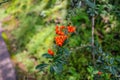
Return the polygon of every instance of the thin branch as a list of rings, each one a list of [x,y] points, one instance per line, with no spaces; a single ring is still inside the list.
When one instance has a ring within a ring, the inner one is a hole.
[[[86,44],[84,45],[83,45],[75,47],[71,47],[70,50],[71,52],[74,51],[82,49],[87,47],[91,47],[91,44]]]
[[[92,16],[92,54],[94,67],[96,63],[95,62],[95,56],[94,49],[95,49],[94,46],[95,48],[94,41],[94,36],[95,24],[95,16]],[[94,0],[94,4],[95,4],[95,0]]]
[[[93,61],[94,67],[95,65],[95,58],[94,47],[95,47],[94,44],[94,23],[95,19],[93,15],[92,20],[92,51]]]

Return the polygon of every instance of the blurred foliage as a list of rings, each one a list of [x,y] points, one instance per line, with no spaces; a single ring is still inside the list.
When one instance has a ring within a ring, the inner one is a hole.
[[[99,66],[95,69],[91,66],[92,61],[90,45],[91,43],[91,17],[89,12],[93,10],[88,8],[94,8],[96,12],[93,12],[94,13],[96,14],[95,19],[95,35],[96,47],[98,43],[99,45],[96,49],[98,52],[99,47],[102,47],[102,53],[96,52],[97,56],[101,56],[101,58],[97,57],[96,57],[96,61],[98,58],[98,62],[102,57],[104,57],[108,56],[108,61],[104,64],[105,67],[109,63],[114,59],[112,68],[115,67],[117,68],[117,75],[119,76],[120,71],[119,66],[120,62],[119,58],[120,58],[119,52],[120,53],[120,22],[120,0],[96,0],[96,5],[93,5],[92,0],[9,0],[9,2],[1,4],[0,7],[0,14],[1,16],[0,21],[2,21],[3,25],[3,27],[8,36],[8,37],[7,41],[9,46],[11,47],[11,51],[10,51],[13,55],[15,59],[13,60],[23,63],[27,69],[28,73],[35,73],[36,78],[39,80],[72,80],[92,80],[93,76],[97,76],[98,80],[108,80],[106,79],[114,80],[118,80],[118,78],[114,79],[116,75],[112,74],[110,74],[116,70],[111,71],[109,66],[107,70],[107,71],[103,69],[103,68]],[[77,30],[75,34],[73,34],[71,40],[70,38],[69,44],[67,47],[71,49],[71,55],[69,60],[69,64],[67,64],[64,68],[63,73],[60,75],[50,75],[50,73],[41,73],[43,72],[37,73],[35,71],[35,65],[44,61],[46,60],[40,56],[47,50],[47,49],[53,45],[54,33],[54,27],[57,23],[66,25],[70,23],[76,26]],[[103,72],[108,72],[103,74],[102,75],[101,77],[97,75],[90,75],[94,72],[98,71],[98,69],[102,70]],[[7,38],[3,32],[3,37]],[[96,63],[99,65],[103,65],[103,64]],[[9,38],[10,41],[8,41]],[[45,77],[42,76],[45,75]],[[104,61],[107,59],[103,60]]]

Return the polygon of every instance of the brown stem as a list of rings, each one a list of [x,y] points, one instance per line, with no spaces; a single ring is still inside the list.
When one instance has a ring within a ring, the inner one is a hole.
[[[92,55],[94,67],[96,63],[95,62],[95,55],[94,50],[95,52],[94,48],[95,50],[94,46],[95,48],[94,41],[94,36],[95,24],[95,16],[92,16]],[[94,4],[95,4],[95,0],[94,0]]]
[[[95,47],[94,44],[94,25],[95,19],[93,15],[92,20],[92,51],[93,63],[95,67],[95,58],[94,47]]]

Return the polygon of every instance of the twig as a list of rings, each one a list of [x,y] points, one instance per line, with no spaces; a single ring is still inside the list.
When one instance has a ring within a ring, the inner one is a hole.
[[[84,45],[83,45],[75,47],[72,47],[71,46],[70,51],[74,51],[79,50],[86,47],[91,46],[91,44],[86,44]]]
[[[95,58],[94,47],[95,47],[94,44],[94,36],[95,24],[95,16],[92,16],[92,54],[94,67],[96,63],[95,62]],[[95,4],[95,0],[94,0],[94,4]]]

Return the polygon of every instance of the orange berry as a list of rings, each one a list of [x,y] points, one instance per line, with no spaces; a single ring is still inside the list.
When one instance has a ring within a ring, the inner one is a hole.
[[[50,49],[48,49],[48,54],[52,55],[53,57],[54,53],[51,49]]]
[[[100,75],[103,73],[99,71],[97,74]]]
[[[63,30],[65,27],[66,26],[60,26],[60,30]]]
[[[62,46],[64,42],[67,38],[67,36],[65,35],[60,35],[55,37],[55,41],[58,46]]]
[[[64,26],[58,27],[57,25],[55,30],[56,32],[56,34],[60,35],[64,35],[64,32],[62,32],[62,29],[64,29]]]
[[[72,33],[75,32],[76,28],[72,26],[68,26],[67,28],[68,32]]]

